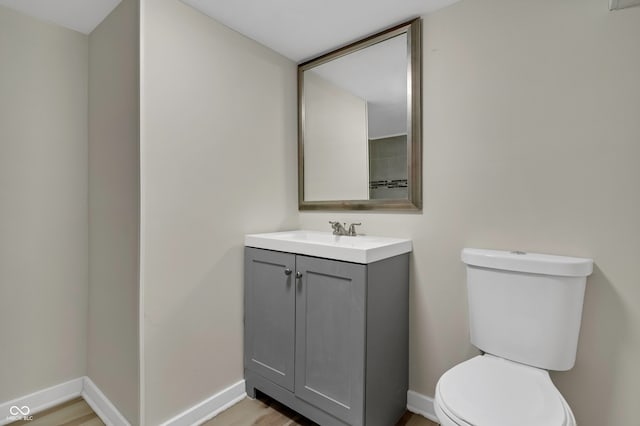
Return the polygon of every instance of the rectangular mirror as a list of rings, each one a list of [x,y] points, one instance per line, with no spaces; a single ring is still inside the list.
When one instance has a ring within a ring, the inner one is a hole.
[[[298,65],[299,138],[298,142],[299,210],[418,210],[422,208],[421,124],[421,23],[419,18],[361,40]]]

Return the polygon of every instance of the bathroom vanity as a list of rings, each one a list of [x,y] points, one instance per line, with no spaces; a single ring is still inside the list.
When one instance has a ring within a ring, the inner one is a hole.
[[[408,309],[410,240],[361,236],[334,236],[329,233],[305,231],[291,231],[278,233],[246,235],[245,240],[245,336],[244,363],[247,394],[251,397],[259,390],[322,425],[385,426],[395,424],[405,411],[408,386]]]

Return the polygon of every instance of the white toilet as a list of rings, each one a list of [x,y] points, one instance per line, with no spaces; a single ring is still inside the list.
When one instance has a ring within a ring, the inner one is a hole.
[[[581,320],[586,278],[592,272],[593,260],[587,259],[518,252],[472,249],[462,250],[462,260],[467,266],[467,278],[470,332],[471,342],[485,353],[455,366],[446,372],[438,381],[434,404],[436,414],[442,426],[575,426],[576,422],[569,406],[551,380],[547,370],[569,370],[574,366]]]

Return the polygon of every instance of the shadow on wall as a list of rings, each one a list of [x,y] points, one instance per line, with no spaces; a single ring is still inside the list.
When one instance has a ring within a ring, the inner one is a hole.
[[[594,265],[593,274],[588,278],[583,309],[583,315],[576,364],[572,370],[565,372],[552,372],[552,379],[566,399],[575,413],[579,413],[581,417],[576,419],[578,424],[603,425],[608,424],[608,419],[615,418],[613,414],[616,396],[612,393],[613,385],[612,380],[621,373],[614,370],[623,363],[618,361],[623,349],[624,342],[627,340],[629,319],[625,311],[623,302],[613,285],[598,266]],[[573,398],[574,395],[580,395],[580,399]],[[590,356],[580,356],[587,353],[593,354]]]

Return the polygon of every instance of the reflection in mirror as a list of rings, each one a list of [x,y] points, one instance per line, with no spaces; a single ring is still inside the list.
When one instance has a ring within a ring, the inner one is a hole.
[[[407,198],[407,193],[389,191],[385,183],[403,179],[405,189],[407,177],[406,147],[400,143],[401,138],[406,144],[407,122],[407,68],[406,33],[318,66],[304,73],[305,112],[305,200],[316,201],[339,199],[348,200],[363,200],[371,198]]]
[[[300,114],[299,156],[300,209],[420,209],[421,172],[419,163],[420,143],[419,93],[420,83],[419,20],[415,20],[300,65],[299,70]]]

